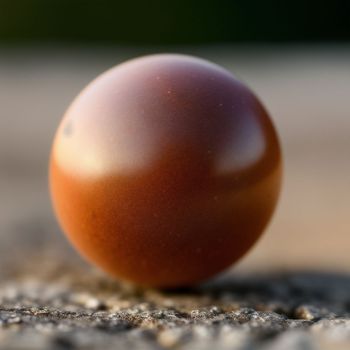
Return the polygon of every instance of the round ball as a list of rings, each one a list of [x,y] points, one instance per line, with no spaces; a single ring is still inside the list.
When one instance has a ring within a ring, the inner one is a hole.
[[[188,56],[164,54],[138,58],[119,65],[103,74],[87,86],[69,107],[59,127],[53,144],[50,165],[50,187],[55,211],[62,227],[71,242],[84,257],[112,275],[144,286],[163,287],[185,286],[207,279],[226,268],[243,256],[261,235],[273,212],[279,194],[281,175],[281,154],[276,132],[266,111],[255,95],[243,84],[223,68],[204,60]]]

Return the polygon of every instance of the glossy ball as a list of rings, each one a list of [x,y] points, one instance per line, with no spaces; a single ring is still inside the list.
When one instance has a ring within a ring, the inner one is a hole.
[[[104,73],[85,88],[68,109],[59,127],[53,144],[50,166],[50,185],[55,211],[63,229],[72,243],[83,256],[112,275],[144,286],[171,287],[189,285],[213,276],[241,258],[257,240],[271,217],[279,194],[281,175],[281,154],[276,132],[266,111],[255,95],[244,85],[223,68],[203,60],[189,56],[164,54],[142,57],[122,64]]]

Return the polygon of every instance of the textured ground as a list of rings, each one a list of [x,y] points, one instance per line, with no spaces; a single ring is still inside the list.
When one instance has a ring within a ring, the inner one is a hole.
[[[35,277],[17,275],[15,279],[4,280],[0,286],[0,349],[114,349],[118,348],[149,349],[174,348],[179,349],[319,349],[348,349],[350,345],[350,300],[349,296],[350,278],[315,274],[301,274],[266,276],[227,277],[217,282],[190,290],[172,291],[136,290],[130,287],[120,285],[94,273],[85,270],[63,273],[67,269],[62,267],[50,269],[46,267],[45,275],[35,273]]]

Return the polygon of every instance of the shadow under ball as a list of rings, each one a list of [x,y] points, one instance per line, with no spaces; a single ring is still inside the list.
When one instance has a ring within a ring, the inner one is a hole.
[[[255,95],[243,84],[221,67],[203,60],[189,56],[165,54],[148,56],[128,61],[104,73],[86,87],[70,106],[59,127],[53,144],[50,165],[50,184],[53,204],[61,226],[71,242],[84,257],[112,275],[144,286],[171,287],[190,285],[213,276],[241,258],[258,239],[273,213],[279,193],[281,177],[281,153],[275,130],[266,111]]]

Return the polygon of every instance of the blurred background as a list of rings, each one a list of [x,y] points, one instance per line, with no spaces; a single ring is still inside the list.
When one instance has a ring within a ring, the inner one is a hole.
[[[33,251],[47,261],[67,257],[79,260],[61,234],[52,213],[47,187],[47,166],[51,143],[57,126],[67,106],[81,89],[98,74],[122,61],[139,55],[160,52],[176,52],[197,55],[222,65],[248,84],[260,97],[269,111],[279,132],[285,159],[284,187],[278,209],[264,236],[256,246],[237,266],[237,271],[309,269],[350,272],[350,266],[350,2],[337,0],[301,1],[216,0],[159,1],[65,0],[0,0],[0,250],[2,267],[7,266],[4,259],[21,259],[26,262],[31,260]]]

